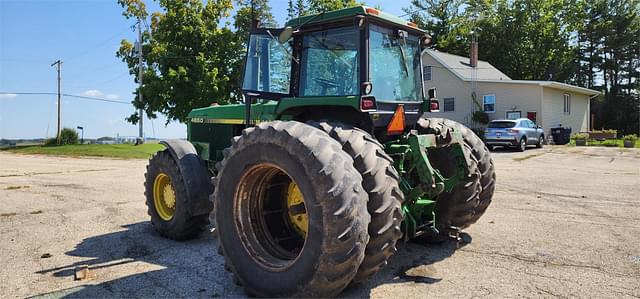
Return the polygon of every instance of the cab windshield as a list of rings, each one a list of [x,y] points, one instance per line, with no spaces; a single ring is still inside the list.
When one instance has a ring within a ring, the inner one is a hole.
[[[369,47],[370,54],[369,65],[369,80],[372,84],[372,95],[379,101],[422,101],[422,92],[420,52],[419,41],[417,36],[371,24],[369,38],[370,38]]]

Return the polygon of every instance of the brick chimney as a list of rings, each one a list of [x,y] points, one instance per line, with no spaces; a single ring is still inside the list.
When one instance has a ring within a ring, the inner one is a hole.
[[[471,42],[470,53],[470,63],[471,67],[477,67],[478,61],[478,44],[476,40],[472,40]]]

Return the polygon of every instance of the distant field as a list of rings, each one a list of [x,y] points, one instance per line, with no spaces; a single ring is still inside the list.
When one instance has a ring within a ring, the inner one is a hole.
[[[131,144],[95,144],[75,145],[53,146],[20,146],[11,148],[3,149],[3,151],[25,154],[39,154],[52,155],[75,156],[93,156],[132,159],[146,159],[156,152],[163,149],[163,145],[156,143],[148,143],[141,145],[135,146]]]

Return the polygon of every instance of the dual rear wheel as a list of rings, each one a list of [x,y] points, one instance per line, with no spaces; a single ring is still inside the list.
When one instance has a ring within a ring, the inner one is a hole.
[[[226,269],[233,272],[235,278],[252,296],[323,297],[336,295],[351,283],[364,280],[376,273],[396,250],[396,243],[401,236],[400,225],[403,219],[401,205],[404,199],[399,186],[400,179],[382,145],[366,132],[345,125],[322,122],[307,123],[274,121],[245,129],[242,135],[233,138],[231,147],[224,151],[224,159],[217,165],[216,188],[212,197],[221,253],[225,256]],[[154,226],[163,235],[176,239],[192,238],[207,221],[189,214],[184,181],[175,161],[165,150],[152,158],[147,175],[147,202]],[[469,179],[438,199],[437,212],[443,228],[458,227],[463,228],[476,221],[491,200],[493,179],[483,181],[483,176],[493,177],[493,165],[471,135],[465,135],[465,152],[472,162]],[[439,134],[449,129],[464,130],[456,123],[430,120],[423,130]],[[452,163],[443,151],[440,166],[445,168]]]

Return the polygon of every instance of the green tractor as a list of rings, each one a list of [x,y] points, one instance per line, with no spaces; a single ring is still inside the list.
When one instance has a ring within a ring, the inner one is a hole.
[[[431,39],[414,24],[370,7],[354,7],[293,19],[281,29],[253,28],[249,39],[242,87],[245,103],[193,109],[188,118],[188,141],[163,141],[166,148],[151,157],[146,173],[145,192],[149,215],[156,230],[165,237],[177,240],[191,239],[202,232],[211,219],[217,231],[220,254],[224,256],[227,269],[250,295],[269,297],[334,297],[350,284],[365,280],[377,272],[395,252],[398,240],[424,239],[430,241],[440,241],[457,236],[460,231],[477,221],[490,204],[495,184],[494,166],[487,148],[471,130],[451,120],[424,117],[439,109],[434,90],[424,91],[420,54]]]

